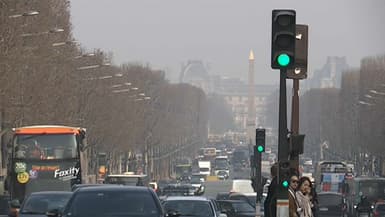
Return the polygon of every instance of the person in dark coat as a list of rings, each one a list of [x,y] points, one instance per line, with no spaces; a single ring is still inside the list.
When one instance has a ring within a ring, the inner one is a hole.
[[[271,172],[272,180],[268,188],[268,191],[267,196],[264,203],[264,216],[267,217],[276,217],[276,209],[277,189],[277,185],[278,179],[277,181],[278,169],[278,163],[276,163],[271,166]]]

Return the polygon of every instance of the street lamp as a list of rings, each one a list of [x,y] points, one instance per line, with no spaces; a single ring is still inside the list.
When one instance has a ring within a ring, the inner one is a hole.
[[[10,15],[9,18],[14,18],[23,17],[23,16],[25,17],[30,16],[34,16],[39,15],[39,12],[37,11],[28,11],[30,12],[26,12],[22,14],[20,14]]]
[[[26,33],[19,35],[22,37],[26,37],[37,36],[53,33],[60,33],[66,31],[63,29],[59,28],[55,28],[47,31],[35,33]]]
[[[85,53],[87,54],[78,55],[80,56],[75,56],[74,59],[78,59],[84,57],[94,57],[95,55],[95,53]]]
[[[116,93],[128,92],[131,90],[128,88],[126,89],[114,90],[111,92]]]
[[[53,47],[56,47],[66,45],[76,44],[79,42],[75,41],[66,41],[64,42],[57,42],[52,44]]]
[[[93,65],[78,67],[77,70],[85,70],[98,68],[106,66],[110,66],[112,64],[108,63],[105,63],[101,64]],[[121,77],[121,75],[119,74],[115,74],[116,77]]]
[[[371,90],[368,92],[378,95],[385,95],[385,92],[380,92],[375,90]]]
[[[364,105],[372,106],[376,104],[369,103],[364,101],[359,101],[359,104]]]

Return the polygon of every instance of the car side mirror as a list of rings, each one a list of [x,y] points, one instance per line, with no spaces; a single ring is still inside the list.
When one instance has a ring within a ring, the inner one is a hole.
[[[59,209],[55,209],[48,211],[46,214],[47,217],[59,217],[60,216],[60,212]]]
[[[10,201],[9,205],[11,208],[18,209],[20,208],[20,204],[19,200],[15,199],[11,201]]]

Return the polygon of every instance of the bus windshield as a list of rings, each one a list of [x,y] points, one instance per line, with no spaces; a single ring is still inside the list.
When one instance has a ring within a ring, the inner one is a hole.
[[[78,157],[77,150],[77,142],[75,134],[22,134],[20,135],[16,135],[14,141],[14,158],[23,159],[65,159],[76,158]]]

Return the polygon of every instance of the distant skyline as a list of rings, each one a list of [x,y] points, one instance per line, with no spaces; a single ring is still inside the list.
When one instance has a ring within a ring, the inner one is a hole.
[[[202,60],[210,66],[209,73],[246,79],[248,72],[248,58],[250,49],[254,50],[256,78],[256,84],[278,84],[278,71],[270,69],[271,21],[271,10],[277,8],[286,8],[295,9],[297,13],[297,24],[309,24],[309,71],[319,70],[326,61],[327,56],[346,56],[348,64],[352,67],[358,67],[362,57],[380,55],[385,53],[385,30],[383,22],[385,17],[385,0],[363,0],[315,1],[302,0],[292,1],[279,0],[273,1],[266,1],[244,0],[240,1],[226,0],[192,0],[188,1],[172,0],[71,0],[71,12],[74,36],[88,51],[99,48],[107,52],[113,52],[113,63],[138,62],[148,64],[155,69],[160,69],[171,75],[173,80],[178,78],[182,63],[195,59]]]

